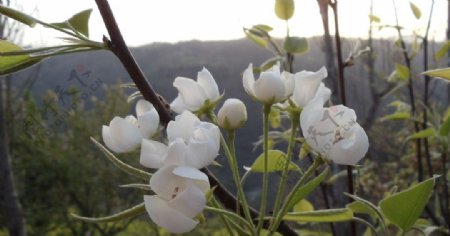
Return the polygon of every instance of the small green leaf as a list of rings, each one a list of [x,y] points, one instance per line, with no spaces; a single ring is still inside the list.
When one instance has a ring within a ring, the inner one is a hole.
[[[410,118],[411,116],[409,112],[406,112],[400,111],[392,114],[386,115],[381,118],[381,121],[392,120],[405,120]]]
[[[350,203],[345,206],[350,209],[355,213],[366,214],[367,214],[373,217],[375,217],[377,213],[372,207],[368,206],[362,202],[358,201],[354,201]]]
[[[142,203],[140,204],[128,209],[116,214],[110,216],[97,218],[79,216],[75,214],[72,214],[73,217],[80,220],[91,223],[102,223],[113,222],[138,216],[144,213],[145,211],[145,205],[146,204]]]
[[[269,150],[268,157],[268,172],[282,171],[284,168],[285,164],[287,160],[286,154],[278,150]],[[264,153],[258,157],[252,165],[250,169],[251,171],[256,172],[264,172]],[[300,170],[300,169],[295,163],[291,162],[289,165],[288,169],[291,170]]]
[[[421,214],[427,203],[432,193],[435,182],[435,177],[414,185],[410,188],[406,190],[392,195],[384,199],[380,203],[380,207],[385,217],[403,230],[406,231],[412,227]]]
[[[303,199],[319,185],[324,179],[328,174],[329,170],[327,167],[322,173],[310,181],[299,188],[293,195],[290,202],[287,204],[287,208],[285,209],[292,209],[299,201]]]
[[[131,166],[123,162],[117,158],[117,157],[101,144],[93,138],[91,136],[91,141],[97,146],[114,165],[125,172],[129,174],[147,181],[151,178],[151,174],[144,171]]]
[[[419,8],[413,3],[410,0],[410,7],[416,19],[420,19],[421,17],[421,12]]]
[[[407,66],[400,64],[396,63],[395,67],[396,69],[396,74],[399,79],[404,80],[408,80],[410,76],[410,72]]]
[[[0,56],[0,75],[4,75],[24,69],[38,63],[41,59],[29,57],[31,56],[26,54],[22,54],[20,55],[16,55]],[[4,40],[0,40],[0,53],[13,52],[19,52],[24,51],[20,47],[14,44]]]
[[[442,124],[439,131],[439,135],[444,137],[449,135],[450,133],[450,117],[447,117],[443,123]]]
[[[436,130],[433,128],[428,128],[424,130],[422,130],[411,135],[407,138],[407,140],[412,139],[418,139],[430,137],[435,135],[436,134]]]
[[[371,22],[374,22],[379,23],[381,21],[379,17],[375,15],[369,15],[369,18]]]
[[[87,37],[89,36],[89,24],[88,26],[90,16],[92,11],[92,9],[89,9],[85,10],[76,14],[67,21],[70,23],[70,24],[74,29]]]
[[[275,12],[277,16],[278,17],[283,20],[288,20],[293,16],[295,8],[294,0],[276,0],[275,3]]]
[[[450,41],[447,41],[447,42],[443,44],[439,50],[437,51],[435,56],[436,60],[440,60],[441,59],[445,56],[446,56],[448,52],[450,49]]]
[[[271,109],[271,110],[269,114],[269,122],[271,127],[275,129],[280,127],[281,123],[281,115],[279,109]]]
[[[424,74],[429,75],[429,76],[442,78],[448,80],[450,80],[450,67],[447,68],[431,70],[426,71],[421,74]]]
[[[302,199],[294,206],[293,211],[296,212],[309,212],[314,211],[314,206],[308,200],[304,199]]]
[[[144,184],[137,183],[133,184],[129,184],[121,185],[118,187],[127,188],[133,188],[149,191],[151,191],[151,189],[149,185],[150,184]]]
[[[297,54],[301,54],[307,52],[308,50],[308,42],[306,38],[294,37],[287,37],[284,42],[284,44],[283,46],[286,52]]]
[[[280,57],[273,57],[269,59],[262,63],[260,67],[261,71],[266,71],[268,70],[278,63],[281,59]]]
[[[259,25],[254,25],[252,28],[256,30],[264,31],[264,32],[268,33],[274,29],[270,26],[262,24],[257,24]]]
[[[267,40],[262,37],[257,35],[254,31],[250,30],[244,30],[244,32],[248,38],[256,44],[264,48],[266,48],[268,44]]]
[[[35,18],[31,16],[16,10],[2,5],[0,5],[0,14],[4,15],[18,21],[31,27],[34,27],[38,22]]]
[[[385,228],[385,224],[384,223],[385,221],[384,217],[379,208],[369,201],[354,195],[352,195],[347,193],[343,193],[347,196],[358,202],[363,205],[365,209],[366,207],[366,211],[374,212],[376,215],[380,223],[380,225],[383,229]]]
[[[340,209],[334,209],[322,210],[307,212],[290,212],[286,214],[283,218],[283,220],[291,221],[304,222],[318,222],[316,223],[325,222],[337,222],[348,221],[353,219],[353,213],[350,209],[346,208]]]

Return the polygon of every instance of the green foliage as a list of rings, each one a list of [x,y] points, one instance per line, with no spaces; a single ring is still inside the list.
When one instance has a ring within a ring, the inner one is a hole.
[[[401,80],[408,80],[410,76],[410,72],[407,66],[400,64],[397,63],[395,66],[395,68],[396,76]]]
[[[302,54],[308,51],[308,42],[306,38],[294,37],[287,37],[284,42],[284,47],[285,51],[290,53],[297,54]]]
[[[392,195],[384,199],[380,203],[380,207],[383,213],[383,215],[393,223],[405,231],[409,230],[414,224],[421,214],[427,203],[432,193],[435,182],[435,177],[414,185],[410,188],[401,192]]]
[[[287,160],[287,158],[286,154],[279,150],[269,150],[268,153],[268,172],[282,171]],[[254,162],[250,168],[252,172],[264,172],[264,153],[257,157],[257,158]],[[291,162],[289,165],[288,169],[291,170],[300,170],[300,169],[295,163]]]
[[[307,212],[314,211],[314,205],[313,207],[312,203],[305,199],[301,199],[295,206],[294,205],[293,212]]]
[[[288,202],[287,207],[287,209],[292,209],[297,203],[303,199],[317,187],[325,178],[328,174],[330,169],[326,168],[322,173],[313,179],[303,185],[294,193],[292,198],[290,202]]]
[[[446,56],[448,52],[450,49],[450,41],[448,41],[442,45],[440,49],[436,52],[435,56],[436,60],[440,60],[441,59],[445,56]]]
[[[142,203],[117,213],[110,216],[104,217],[95,218],[91,217],[85,217],[79,216],[75,214],[72,214],[73,217],[79,220],[92,223],[101,223],[114,222],[118,221],[135,217],[141,215],[145,213],[145,207],[144,203]]]
[[[253,29],[244,29],[244,32],[247,37],[248,38],[255,43],[255,44],[260,46],[264,48],[267,48],[268,42],[263,36],[264,35],[260,33],[256,30],[252,28]]]
[[[306,222],[317,222],[315,223],[324,222],[336,222],[349,221],[353,219],[353,212],[347,208],[337,209],[321,210],[306,212],[290,212],[282,218],[287,221]]]
[[[419,132],[414,133],[407,138],[408,140],[411,139],[418,139],[430,137],[434,136],[436,133],[435,129],[433,128],[427,128],[427,129],[419,131]]]
[[[444,68],[442,69],[429,70],[424,72],[423,73],[423,74],[428,75],[434,77],[442,78],[443,79],[450,80],[450,68]]]
[[[410,0],[410,7],[416,19],[420,19],[421,17],[421,12],[419,8],[412,2]]]
[[[80,33],[87,37],[89,37],[89,24],[88,26],[90,16],[92,11],[92,9],[87,9],[76,14],[69,19],[63,22],[59,23],[56,23],[50,24],[57,27],[68,29],[71,30],[76,33]]]
[[[381,20],[378,16],[374,15],[369,15],[369,18],[371,22],[380,23]]]
[[[18,71],[28,67],[37,63],[41,60],[39,59],[33,58],[28,55],[24,54],[26,55],[18,55],[4,56],[0,55],[0,75],[3,75]],[[0,53],[20,51],[23,49],[14,44],[4,40],[0,40]]]
[[[392,120],[405,120],[410,118],[411,116],[410,112],[399,111],[395,112],[396,113],[386,115],[381,118],[381,121]]]
[[[16,10],[3,5],[0,5],[0,14],[1,14],[16,20],[31,27],[34,27],[38,21],[33,17]]]
[[[295,8],[294,1],[295,0],[275,0],[275,13],[277,17],[283,20],[288,20],[293,16]]]

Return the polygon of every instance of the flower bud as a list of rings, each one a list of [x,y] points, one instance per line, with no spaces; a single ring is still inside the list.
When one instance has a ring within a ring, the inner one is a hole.
[[[242,127],[245,122],[246,122],[247,118],[247,112],[245,104],[240,100],[238,99],[227,99],[224,103],[222,107],[220,109],[218,113],[218,125],[223,128],[230,130],[234,130]]]

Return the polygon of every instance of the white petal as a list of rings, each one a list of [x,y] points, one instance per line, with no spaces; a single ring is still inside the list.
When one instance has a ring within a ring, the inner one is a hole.
[[[112,138],[110,132],[110,128],[107,126],[103,125],[102,128],[102,134],[103,140],[106,146],[111,150],[117,153],[120,153],[120,151],[119,147],[117,147]]]
[[[168,151],[168,147],[164,144],[156,141],[144,139],[143,138],[141,146],[140,159],[140,164],[146,167],[151,168],[161,168]]]
[[[151,109],[144,113],[138,116],[137,120],[139,127],[139,131],[140,129],[143,138],[148,138],[153,136],[156,132],[158,128],[159,124],[159,116],[156,110],[156,108],[155,110],[151,104]]]
[[[157,195],[166,200],[170,200],[175,192],[183,191],[186,186],[186,180],[188,179],[173,174],[172,172],[176,166],[172,165],[166,165],[158,170],[151,176],[150,181],[150,187]]]
[[[219,147],[217,143],[215,132],[202,128],[195,130],[193,139],[192,138],[188,147],[192,157],[186,160],[189,166],[197,168],[202,168],[211,164],[218,155]],[[214,130],[219,128],[215,128],[211,128]]]
[[[183,113],[175,117],[175,121],[171,121],[168,123],[167,130],[167,134],[169,141],[173,141],[177,138],[181,138],[185,140],[188,140],[193,132],[194,128],[194,125],[198,123],[199,121],[198,117],[197,117],[192,113],[188,111],[184,111]]]
[[[292,95],[294,90],[295,85],[295,81],[294,76],[293,74],[286,71],[283,71],[281,74],[281,79],[282,79],[285,86],[285,97],[288,97]]]
[[[152,109],[154,109],[153,105],[151,103],[144,99],[140,99],[136,104],[135,110],[136,108],[136,113],[137,117],[138,117],[151,110]]]
[[[254,86],[254,91],[255,95],[258,100],[266,103],[271,102],[278,102],[286,98],[285,95],[285,86],[283,82],[277,74],[276,72],[271,71],[267,72],[261,72],[259,79],[255,81]]]
[[[177,89],[181,98],[182,98],[183,102],[187,107],[190,110],[194,111],[198,109],[202,106],[206,99],[206,95],[205,93],[198,84],[198,83],[191,79],[186,78],[182,77],[177,77],[174,82],[173,84]]]
[[[146,195],[148,196],[144,196],[145,208],[153,222],[167,230],[172,233],[186,233],[190,231],[195,228],[198,222],[184,215],[180,212],[170,207],[167,202],[160,198],[156,196],[150,196]]]
[[[184,103],[182,99],[179,94],[178,95],[170,105],[171,109],[177,113],[180,114],[184,111],[188,109]]]
[[[216,82],[210,72],[205,68],[203,68],[203,70],[199,72],[198,71],[197,82],[201,88],[203,88],[207,98],[213,101],[217,100],[220,96],[218,86]]]
[[[360,161],[364,157],[367,152],[369,145],[367,136],[364,130],[360,125],[356,123],[347,133],[345,138],[335,144],[329,153],[329,158],[338,164],[347,165],[353,165]]]
[[[332,116],[335,121],[341,125],[346,124],[350,121],[356,121],[357,117],[355,112],[354,110],[343,105],[336,105],[338,106],[333,106],[328,108],[330,115],[331,116]]]
[[[193,180],[193,182],[204,194],[208,192],[210,188],[210,186],[208,176],[199,170],[195,168],[187,166],[179,166],[181,167],[177,167],[173,170],[173,174],[177,175],[184,178],[189,178],[187,179]]]
[[[110,132],[111,138],[116,146],[117,146],[120,152],[128,152],[133,150],[138,147],[142,140],[142,136],[138,128],[134,125],[124,119],[119,117],[115,117],[110,123],[109,128],[110,126]]]
[[[300,72],[295,75],[295,88],[293,94],[293,99],[297,106],[301,107],[305,107],[309,101],[313,99],[316,94],[321,82],[326,76],[327,73],[325,68],[323,66],[319,71],[315,72],[304,71]]]
[[[163,160],[163,165],[185,165],[187,156],[190,154],[188,149],[183,139],[179,138],[178,138],[173,141],[169,143],[168,152],[166,157],[164,161]]]
[[[244,71],[243,76],[243,86],[245,90],[247,93],[248,94],[253,97],[256,97],[255,94],[253,86],[254,86],[255,81],[252,64],[249,64],[248,68]]]
[[[168,204],[171,208],[175,209],[180,212],[184,215],[188,217],[192,218],[196,216],[203,211],[206,205],[206,199],[205,195],[199,188],[194,185],[191,185],[182,192],[179,193],[174,199],[170,200]]]

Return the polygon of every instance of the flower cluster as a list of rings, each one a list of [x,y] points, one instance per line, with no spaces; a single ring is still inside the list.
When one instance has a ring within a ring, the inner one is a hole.
[[[289,99],[298,108],[303,109],[300,116],[300,124],[305,139],[309,146],[326,158],[338,164],[349,165],[353,165],[363,158],[367,151],[369,145],[367,136],[364,130],[356,121],[356,115],[353,109],[341,105],[324,108],[324,104],[330,99],[331,91],[324,84],[322,80],[327,77],[327,70],[323,67],[316,72],[304,71],[293,74],[285,71],[281,72],[279,66],[275,65],[267,71],[261,73],[255,82],[252,65],[250,64],[243,74],[243,85],[247,93],[256,100],[265,104],[272,104],[281,102]]]
[[[118,153],[132,151],[141,145],[140,162],[143,166],[157,170],[150,179],[150,187],[156,195],[144,196],[145,207],[150,217],[155,223],[173,233],[182,233],[191,231],[198,223],[194,218],[203,211],[206,204],[205,194],[209,191],[210,187],[208,178],[200,169],[212,163],[218,154],[220,146],[220,135],[218,127],[210,123],[200,121],[195,115],[188,111],[184,111],[167,125],[167,144],[149,139],[156,132],[159,122],[159,117],[153,114],[153,106],[145,100],[139,100],[136,106],[137,120],[131,115],[124,119],[116,117],[111,121],[110,126],[103,126],[103,139],[108,148]]]

